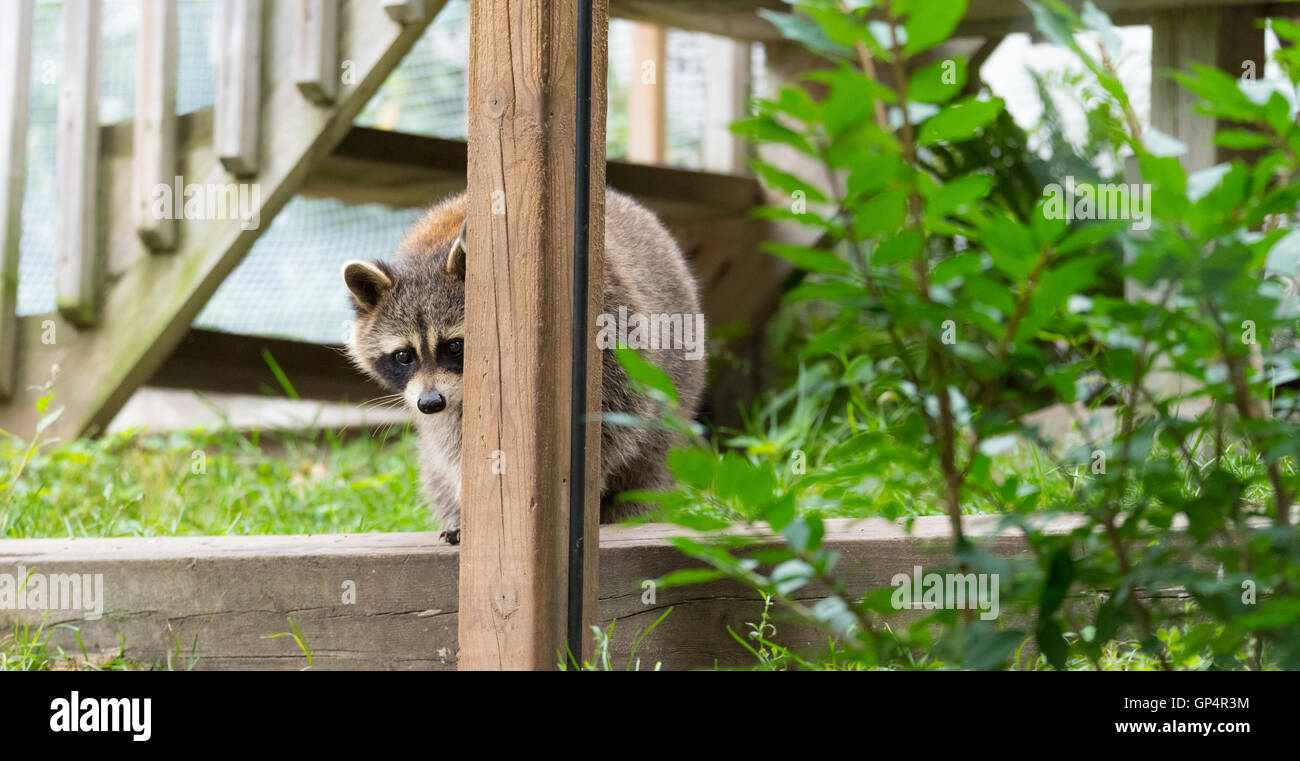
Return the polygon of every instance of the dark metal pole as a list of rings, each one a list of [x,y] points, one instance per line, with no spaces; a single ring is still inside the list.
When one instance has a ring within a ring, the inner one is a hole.
[[[574,211],[574,261],[571,402],[570,489],[567,643],[573,659],[582,662],[583,617],[586,439],[588,320],[588,261],[589,251],[592,31],[592,0],[578,0],[576,124],[575,130]]]

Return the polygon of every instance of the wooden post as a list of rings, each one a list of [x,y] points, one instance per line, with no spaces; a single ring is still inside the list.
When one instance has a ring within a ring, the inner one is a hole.
[[[747,172],[746,143],[730,131],[730,123],[747,117],[751,69],[751,48],[749,43],[712,36],[707,41],[708,60],[705,105],[706,122],[703,146],[703,168],[710,171],[732,173]]]
[[[463,669],[555,669],[565,648],[568,523],[568,473],[572,305],[576,0],[477,0],[471,6],[468,161],[469,213],[466,300],[466,343],[458,664]],[[594,319],[602,310],[608,0],[594,0],[591,156],[589,406],[584,620],[596,621],[600,379],[601,356],[594,346]]]
[[[1266,17],[1266,6],[1251,6],[1168,10],[1155,13],[1152,22],[1151,122],[1157,129],[1188,144],[1188,151],[1182,160],[1188,172],[1207,168],[1232,157],[1234,153],[1214,146],[1214,132],[1224,126],[1194,111],[1196,97],[1167,75],[1169,69],[1190,71],[1193,62],[1218,67],[1232,76],[1263,78],[1265,65],[1264,30],[1255,26],[1256,19]]]
[[[634,63],[628,103],[628,160],[636,163],[659,164],[664,163],[666,150],[665,121],[666,94],[665,87],[666,31],[664,27],[652,24],[639,23],[634,25],[632,52]]]
[[[155,213],[153,200],[155,188],[161,185],[171,188],[179,170],[176,159],[176,142],[177,138],[175,106],[178,59],[178,13],[176,0],[147,0],[142,7],[133,141],[137,230],[143,242],[153,250],[171,250],[176,246],[177,220]]]
[[[63,5],[61,23],[63,34],[62,68],[59,94],[57,174],[61,197],[58,237],[57,304],[63,316],[76,326],[88,326],[95,323],[104,283],[105,262],[97,242],[97,222],[99,139],[98,110],[102,10],[100,0],[67,0]]]
[[[1151,123],[1156,129],[1185,143],[1188,151],[1180,158],[1187,173],[1206,169],[1241,154],[1215,146],[1214,133],[1227,125],[1195,112],[1197,97],[1168,75],[1169,70],[1191,71],[1193,62],[1220,68],[1231,76],[1263,78],[1265,65],[1264,30],[1255,26],[1253,21],[1266,15],[1264,6],[1244,6],[1169,10],[1157,12],[1152,19]],[[1167,359],[1161,358],[1146,376],[1145,385],[1155,396],[1164,397],[1187,393],[1198,386],[1195,380],[1171,370]],[[1145,288],[1132,278],[1125,280],[1125,298],[1131,301],[1155,301],[1165,289],[1161,283]]]
[[[215,104],[214,145],[219,158],[228,171],[237,176],[255,175],[258,171],[260,159],[259,148],[261,103],[262,19],[262,0],[221,0],[218,25],[219,53],[220,58],[218,88]]]
[[[299,24],[300,34],[295,52],[295,72],[298,88],[306,98],[320,105],[332,104],[337,96],[340,76],[338,50],[338,0],[301,0],[301,6]]]
[[[16,311],[22,211],[26,176],[27,133],[29,114],[31,40],[33,20],[33,0],[20,0],[11,9],[10,21],[0,29],[0,399],[13,394],[16,377],[17,321]]]

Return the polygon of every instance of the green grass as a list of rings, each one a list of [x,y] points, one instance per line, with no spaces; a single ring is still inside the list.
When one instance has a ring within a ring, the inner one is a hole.
[[[424,531],[438,528],[420,492],[415,439],[410,430],[390,430],[377,435],[346,438],[332,431],[301,432],[287,431],[242,432],[229,429],[170,433],[135,432],[40,445],[28,459],[29,442],[0,432],[0,538],[47,537],[268,534]]]

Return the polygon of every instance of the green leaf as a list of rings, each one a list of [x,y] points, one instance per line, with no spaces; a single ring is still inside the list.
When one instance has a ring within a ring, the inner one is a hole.
[[[908,16],[904,26],[908,38],[903,51],[906,56],[912,56],[950,38],[967,9],[967,0],[911,0],[908,4]]]
[[[852,55],[852,49],[831,39],[819,25],[802,16],[779,12],[765,8],[760,8],[757,13],[776,27],[782,36],[800,44],[815,52],[840,56]]]
[[[1025,638],[1025,633],[1015,630],[993,632],[986,635],[974,637],[963,655],[962,668],[976,670],[989,670],[1003,667]]]
[[[847,274],[850,270],[848,263],[828,251],[789,244],[768,241],[761,244],[761,249],[786,259],[799,268],[805,271],[829,274]]]
[[[42,433],[62,415],[66,408],[61,406],[52,412],[41,417],[34,429],[37,437]]]
[[[670,450],[667,460],[669,468],[677,479],[698,490],[709,490],[712,486],[714,475],[718,462],[712,453],[699,449],[679,449]]]
[[[968,72],[968,62],[966,58],[948,58],[937,60],[919,70],[909,78],[907,96],[909,100],[927,103],[940,104],[944,103],[959,95],[967,82]]]
[[[1064,670],[1067,665],[1068,644],[1064,638],[1060,625],[1055,619],[1044,617],[1039,620],[1036,632],[1036,638],[1040,650],[1050,664],[1058,670]]]
[[[917,230],[904,230],[896,235],[881,242],[871,256],[871,264],[883,266],[913,259],[921,252],[924,236]]]
[[[797,558],[786,561],[777,566],[771,573],[771,579],[778,594],[787,595],[806,585],[814,577],[814,569],[809,563]]]
[[[858,239],[866,239],[895,232],[902,224],[906,213],[907,191],[900,189],[883,192],[860,206],[855,212],[855,233]]]
[[[1097,32],[1109,58],[1113,60],[1118,60],[1123,50],[1122,42],[1109,16],[1098,8],[1089,0],[1085,0],[1080,17],[1084,25],[1090,29]]]
[[[802,193],[807,200],[817,202],[826,202],[827,198],[818,188],[791,174],[782,171],[768,164],[757,160],[749,162],[751,166],[766,184],[783,192],[792,197],[797,193]]]
[[[1293,276],[1300,272],[1300,230],[1293,230],[1275,243],[1269,250],[1266,262],[1266,267],[1270,272],[1289,276]]]
[[[662,369],[643,358],[638,352],[630,348],[620,346],[617,350],[617,358],[627,374],[631,379],[660,392],[675,405],[678,399],[674,385],[670,377]]]
[[[975,136],[977,132],[992,122],[1003,108],[1003,101],[999,99],[984,101],[968,98],[944,108],[937,114],[922,124],[918,142],[922,147],[931,146],[941,142],[957,142],[969,139]]]
[[[964,207],[986,197],[993,187],[993,178],[986,174],[968,174],[929,189],[926,193],[928,203],[925,208],[927,216],[942,217],[954,212],[961,213]]]
[[[1252,150],[1266,148],[1273,145],[1275,138],[1268,135],[1241,129],[1229,129],[1219,131],[1215,138],[1215,145],[1234,150]]]

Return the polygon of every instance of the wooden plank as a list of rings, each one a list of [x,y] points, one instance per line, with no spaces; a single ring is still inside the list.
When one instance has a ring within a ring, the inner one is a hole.
[[[780,39],[780,34],[769,22],[757,15],[758,8],[789,12],[790,6],[781,0],[610,0],[610,11],[612,16],[668,27],[728,36],[739,39],[759,41],[774,41]]]
[[[68,0],[62,7],[61,22],[63,48],[59,95],[58,122],[57,178],[61,191],[56,288],[56,302],[61,313],[71,324],[84,327],[95,323],[103,292],[105,261],[97,240],[98,166],[99,135],[98,116],[102,9],[100,0]]]
[[[282,339],[238,335],[194,328],[147,383],[151,386],[221,393],[260,395],[269,392],[279,396],[284,393],[263,355],[263,351],[269,353],[301,398],[329,401],[349,400],[355,402],[367,401],[384,393],[384,389],[357,371],[342,351],[342,345],[320,344]]]
[[[0,28],[0,399],[11,396],[14,390],[18,327],[16,310],[22,224],[22,209],[25,190],[33,9],[33,0],[20,0],[11,9],[10,20]]]
[[[161,186],[170,188],[178,174],[176,117],[175,110],[178,61],[178,10],[176,0],[146,0],[141,9],[134,129],[134,159],[137,231],[145,245],[154,250],[167,251],[174,249],[177,239],[177,221],[172,215],[156,213],[155,189]]]
[[[262,0],[221,0],[217,31],[219,58],[214,134],[215,149],[221,162],[232,175],[249,176],[258,173],[260,160],[262,39]]]
[[[81,610],[0,610],[0,631],[10,631],[16,622],[45,623],[52,647],[79,653],[72,630],[53,628],[62,622],[76,626],[92,658],[116,656],[125,639],[125,657],[144,663],[164,663],[177,648],[183,659],[175,668],[187,668],[192,647],[196,669],[302,669],[308,664],[290,638],[266,639],[269,635],[290,630],[289,617],[300,627],[313,651],[313,669],[440,670],[457,667],[459,613],[458,572],[464,549],[438,543],[432,533],[0,540],[0,573],[104,574],[102,618],[91,619]],[[639,526],[603,526],[600,531],[599,622],[603,629],[616,620],[611,651],[614,668],[626,667],[635,637],[672,606],[672,612],[640,646],[641,668],[689,669],[754,665],[751,657],[726,630],[743,631],[762,614],[763,602],[754,592],[728,581],[666,589],[649,583],[679,569],[700,567],[671,546],[667,539],[689,533],[668,524]],[[839,553],[847,590],[856,595],[887,586],[895,573],[911,574],[915,565],[935,571],[953,567],[946,516],[924,516],[906,521],[827,519],[824,546]],[[1009,557],[1026,551],[1022,534],[997,532],[998,515],[963,516],[964,531],[997,556]],[[799,651],[825,646],[825,634],[816,628],[783,620],[778,610],[777,642]],[[1059,535],[1079,526],[1081,516],[1065,515],[1045,523],[1045,531]],[[808,606],[827,596],[826,590],[814,583],[793,595]],[[755,552],[781,545],[770,534],[736,527],[756,538]]]
[[[459,636],[461,669],[553,669],[565,647],[568,526],[568,470],[572,312],[576,70],[575,60],[577,0],[532,3],[521,0],[479,0],[471,5],[469,87],[469,210],[466,297],[467,340],[463,421],[462,540]],[[604,140],[607,3],[595,0],[592,87],[590,254],[591,329],[603,302]],[[598,511],[600,364],[592,335],[588,368],[588,456],[587,524],[593,528]],[[594,599],[596,572],[594,543],[589,542],[585,578],[588,599]],[[584,616],[594,622],[593,605],[585,605]],[[504,475],[493,464],[505,462]]]
[[[306,98],[319,105],[332,104],[337,95],[340,76],[338,52],[338,0],[300,0],[299,32],[300,36],[295,60],[296,64],[297,86]]]
[[[426,8],[425,0],[384,0],[384,9],[391,19],[400,24],[424,23],[429,19],[427,15],[429,9]]]
[[[666,90],[665,86],[666,68],[666,28],[657,25],[641,23],[634,25],[632,49],[633,77],[628,98],[628,138],[627,159],[632,162],[648,164],[663,164],[665,159],[666,137]]]
[[[379,203],[400,208],[424,208],[437,199],[465,189],[466,146],[465,142],[355,126],[331,156],[315,165],[302,190],[306,196],[335,198],[348,203]],[[724,174],[645,165],[624,161],[607,161],[607,180],[610,186],[634,196],[667,220],[687,221],[742,217],[761,200],[761,191],[755,179]]]
[[[750,91],[751,47],[749,43],[711,36],[707,42],[708,75],[705,80],[705,131],[703,143],[703,168],[714,172],[737,173],[747,171],[747,144],[730,130],[731,123],[747,117]]]
[[[258,182],[260,203],[247,217],[186,220],[178,250],[174,256],[154,256],[140,243],[131,213],[130,129],[104,128],[105,239],[112,281],[99,327],[79,332],[58,315],[38,315],[21,318],[17,391],[12,400],[0,404],[0,428],[29,436],[36,424],[35,395],[29,388],[49,382],[53,365],[63,368],[54,382],[55,404],[66,409],[45,435],[66,438],[91,430],[100,430],[139,386],[152,376],[182,340],[205,303],[297,190],[315,162],[328,155],[350,130],[352,120],[422,33],[420,25],[397,26],[371,3],[340,4],[341,56],[356,63],[357,80],[340,84],[340,96],[334,109],[321,109],[301,98],[292,74],[296,9],[291,2],[266,5],[275,14],[267,27],[265,122],[277,126],[265,134],[264,159]],[[180,118],[181,165],[188,182],[220,188],[232,182],[212,148],[210,111]],[[52,319],[57,342],[42,344],[43,322]]]

